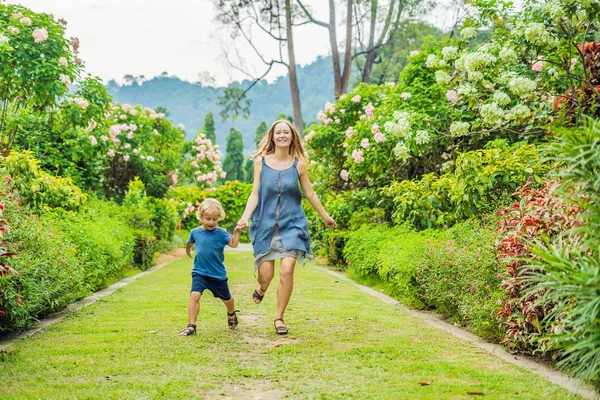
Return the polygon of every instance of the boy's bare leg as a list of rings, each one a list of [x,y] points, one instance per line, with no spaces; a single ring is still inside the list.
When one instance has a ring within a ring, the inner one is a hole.
[[[274,268],[275,260],[270,260],[262,263],[258,270],[258,278],[257,278],[259,285],[256,290],[259,295],[264,296],[267,291],[262,289],[267,289],[271,282],[274,276]],[[253,299],[256,304],[261,303],[257,299]]]
[[[227,309],[228,314],[232,314],[235,310],[235,302],[233,297],[232,296],[229,300],[225,300],[221,299],[225,305]]]
[[[200,307],[200,303],[201,293],[199,292],[190,292],[190,298],[188,306],[188,318],[189,324],[193,324],[196,325],[197,316],[199,312]],[[184,336],[186,335],[180,332],[179,336]]]
[[[283,319],[283,316],[290,300],[293,288],[293,277],[296,260],[297,259],[293,257],[282,258],[280,265],[280,281],[277,290],[277,310],[275,315],[275,319]],[[274,322],[276,326],[284,326],[283,322],[278,320]]]

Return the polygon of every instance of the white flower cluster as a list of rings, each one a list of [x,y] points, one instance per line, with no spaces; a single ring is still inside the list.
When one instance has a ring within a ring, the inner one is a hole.
[[[411,130],[409,118],[409,113],[405,112],[395,111],[393,115],[395,121],[389,121],[384,124],[384,128],[387,133],[406,139],[411,134]]]
[[[508,120],[519,121],[529,118],[532,114],[530,108],[523,104],[518,104],[512,108],[507,114],[505,118]]]
[[[415,135],[415,140],[416,144],[420,145],[423,144],[427,144],[429,143],[431,139],[429,133],[425,130],[418,130]]]
[[[474,38],[476,35],[477,37],[477,29],[476,29],[473,27],[464,27],[460,32],[461,36],[468,40]]]
[[[474,94],[478,92],[476,88],[470,84],[467,83],[457,88],[457,92],[460,97],[464,96],[468,96]]]
[[[397,159],[404,161],[410,159],[410,151],[406,146],[403,141],[399,141],[395,147],[393,151],[393,152]]]
[[[442,49],[442,55],[444,60],[446,61],[450,61],[456,59],[459,51],[457,47],[453,46],[447,46]]]
[[[527,78],[523,77],[515,77],[510,80],[508,84],[509,90],[514,94],[518,96],[523,97],[529,95],[537,86],[535,82]]]
[[[525,28],[524,33],[527,40],[532,44],[541,46],[544,45],[555,45],[556,40],[546,29],[544,24],[532,22]]]
[[[500,59],[504,62],[514,62],[518,61],[518,53],[513,49],[509,47],[503,47],[499,53],[499,55]]]
[[[452,78],[449,74],[442,70],[439,70],[435,72],[436,82],[439,84],[448,84],[452,79]]]
[[[9,42],[9,38],[6,36],[0,33],[0,46],[1,46]]]
[[[496,91],[493,96],[493,101],[497,104],[501,106],[504,106],[510,103],[511,101],[510,97],[505,93],[501,91]]]
[[[471,53],[465,53],[457,60],[455,64],[458,69],[466,71],[470,73],[480,70],[495,63],[497,59],[493,55],[485,51],[478,51]]]
[[[450,134],[455,137],[459,137],[468,135],[470,127],[470,123],[466,122],[456,121],[451,124],[450,129]]]
[[[504,116],[504,111],[494,102],[490,104],[485,104],[480,107],[480,114],[482,118],[484,123],[489,126],[495,126],[499,125],[502,121]]]
[[[547,13],[551,16],[554,21],[558,21],[563,19],[565,17],[565,13],[561,5],[556,2],[549,2],[543,7]]]
[[[432,69],[441,68],[446,66],[446,62],[445,61],[440,59],[435,55],[434,54],[430,54],[427,59],[426,61],[426,65],[427,67]]]

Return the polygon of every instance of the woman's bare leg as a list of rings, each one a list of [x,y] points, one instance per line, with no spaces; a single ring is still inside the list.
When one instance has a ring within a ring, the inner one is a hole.
[[[274,268],[275,260],[270,260],[268,261],[264,261],[259,267],[258,272],[258,276],[257,278],[259,285],[256,290],[259,295],[264,296],[267,288],[268,288],[274,276]],[[254,299],[254,301],[256,304],[260,303],[260,300]]]
[[[284,314],[290,300],[293,288],[293,277],[296,260],[294,257],[287,257],[282,259],[281,258],[280,269],[280,280],[277,291],[277,310],[275,315],[275,319],[283,319]],[[276,321],[274,325],[279,326],[284,325],[282,321]]]

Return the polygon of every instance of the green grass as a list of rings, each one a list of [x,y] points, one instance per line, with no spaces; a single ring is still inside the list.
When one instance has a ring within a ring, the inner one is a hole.
[[[368,295],[353,286],[311,266],[297,267],[294,293],[285,318],[291,333],[283,338],[275,335],[272,321],[275,304],[275,281],[260,305],[251,303],[251,293],[255,286],[250,252],[231,253],[226,256],[232,292],[241,310],[239,329],[233,332],[227,328],[225,307],[207,291],[203,297],[196,336],[178,337],[177,332],[185,327],[191,264],[190,259],[182,259],[136,281],[33,338],[19,341],[5,354],[0,354],[0,399],[43,398],[111,399],[204,398],[255,398],[388,399],[467,399],[469,391],[482,391],[487,399],[569,399],[577,397],[536,375],[504,362],[474,346],[427,325],[422,321]],[[419,381],[432,381],[430,386],[419,386]]]

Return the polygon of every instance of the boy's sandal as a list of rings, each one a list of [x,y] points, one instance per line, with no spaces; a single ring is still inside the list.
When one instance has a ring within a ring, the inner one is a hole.
[[[284,335],[288,333],[288,329],[285,325],[277,326],[276,322],[278,321],[284,322],[282,318],[277,318],[279,319],[275,319],[274,322],[276,333],[280,335]]]
[[[228,317],[228,325],[230,329],[236,329],[238,325],[238,322],[237,313],[241,311],[238,310],[235,310],[235,311],[231,313],[227,313]]]
[[[253,301],[257,304],[258,304],[263,300],[265,293],[266,295],[266,291],[268,288],[268,286],[267,285],[267,289],[264,289],[259,284],[260,289],[263,293],[263,295],[260,295],[258,292],[258,288],[255,289],[252,295]],[[256,301],[257,300],[259,301]]]
[[[180,331],[179,334],[179,336],[188,336],[192,335],[196,333],[196,325],[194,324],[188,324],[188,325],[185,329]]]

